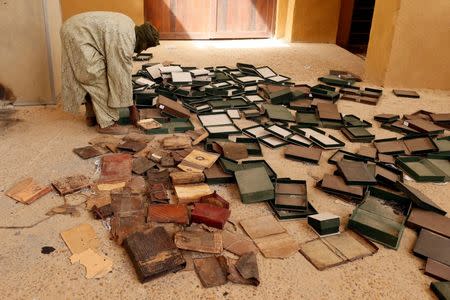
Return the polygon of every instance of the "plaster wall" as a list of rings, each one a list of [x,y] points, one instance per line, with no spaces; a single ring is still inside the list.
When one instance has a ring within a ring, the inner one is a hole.
[[[441,89],[450,90],[450,0],[432,0],[425,3],[421,0],[402,0],[392,44],[390,59],[387,69],[385,80],[385,85],[400,87]]]
[[[49,103],[53,102],[51,98],[50,75],[48,60],[48,52],[45,33],[44,18],[43,1],[39,0],[30,1],[28,0],[2,0],[0,6],[0,81],[11,89],[17,98],[17,104],[31,103],[36,104]]]
[[[144,22],[144,0],[76,0],[61,0],[61,4],[62,10],[63,20],[67,19],[74,15],[84,12],[91,11],[111,11],[123,13],[133,19],[133,20],[138,26]]]
[[[292,27],[292,34],[291,41],[322,43],[335,43],[340,13],[340,0],[296,0]]]
[[[384,82],[391,54],[392,44],[396,26],[398,13],[400,8],[400,4],[401,0],[376,0],[374,10],[366,60],[365,73],[365,80],[369,81],[376,84],[382,85]]]

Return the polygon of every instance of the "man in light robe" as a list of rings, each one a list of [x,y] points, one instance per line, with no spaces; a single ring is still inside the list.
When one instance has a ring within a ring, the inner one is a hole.
[[[112,134],[126,134],[127,129],[118,125],[120,108],[129,108],[131,121],[137,121],[137,110],[133,104],[132,95],[132,57],[134,52],[139,53],[149,48],[159,45],[159,33],[149,22],[137,27],[129,17],[119,13],[109,12],[88,12],[76,15],[68,19],[63,25],[61,30],[62,50],[62,98],[64,110],[75,114],[79,112],[80,105],[85,101],[86,107],[86,120],[89,127],[98,124],[97,131],[101,133]]]

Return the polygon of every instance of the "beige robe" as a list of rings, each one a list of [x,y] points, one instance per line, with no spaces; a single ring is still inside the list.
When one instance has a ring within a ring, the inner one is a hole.
[[[64,110],[73,113],[78,113],[87,93],[91,95],[94,111],[99,125],[103,128],[111,125],[119,119],[119,108],[133,105],[131,76],[132,70],[132,60],[135,44],[135,24],[130,18],[120,13],[106,12],[88,12],[73,16],[66,21],[61,29],[62,51],[62,98]]]

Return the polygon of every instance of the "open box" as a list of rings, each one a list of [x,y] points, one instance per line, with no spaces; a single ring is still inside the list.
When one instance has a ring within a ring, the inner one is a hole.
[[[348,223],[348,227],[370,239],[393,249],[398,249],[404,229],[406,220],[411,208],[411,201],[407,198],[377,188],[371,187],[365,197],[361,204],[356,207],[351,216]]]
[[[261,156],[262,155],[262,151],[258,141],[256,138],[238,137],[236,139],[236,143],[241,143],[246,145],[248,154],[251,155]]]
[[[144,133],[149,134],[163,134],[178,133],[182,133],[190,130],[194,130],[194,127],[189,118],[171,118],[168,120],[159,120],[157,121],[163,125],[159,128],[157,128],[146,130],[144,130]]]
[[[298,133],[302,136],[310,140],[320,147],[324,149],[334,149],[344,147],[346,144],[333,136],[317,128],[311,127],[313,128],[301,128],[297,126],[292,126],[289,128]]]
[[[317,211],[310,202],[308,205],[308,208],[304,210],[293,210],[283,209],[275,207],[274,202],[274,200],[269,200],[268,203],[271,208],[275,214],[278,220],[283,220],[302,219],[306,218],[310,215],[317,214]]]
[[[276,124],[271,124],[273,125],[266,126],[266,130],[268,131],[277,137],[291,143],[296,144],[302,145],[308,147],[312,145],[312,142],[308,139],[304,137],[299,135],[288,128],[287,127]]]
[[[206,114],[200,114],[197,116],[203,126],[209,134],[210,138],[219,137],[227,137],[228,135],[241,133],[240,129],[236,127],[232,120],[227,113],[210,113]]]
[[[237,171],[240,170],[253,168],[260,167],[264,167],[271,180],[274,180],[277,176],[275,172],[268,163],[264,160],[250,160],[244,161],[240,163],[234,160],[222,157],[220,158],[219,159],[219,163],[225,173],[232,174]]]
[[[293,180],[289,178],[281,178],[275,180],[275,190],[274,207],[278,209],[287,210],[307,210],[308,208],[307,189],[306,180]]]
[[[396,158],[396,165],[402,169],[410,176],[415,180],[419,182],[444,182],[450,180],[450,162],[445,159],[436,159],[426,158],[414,156],[401,156]]]

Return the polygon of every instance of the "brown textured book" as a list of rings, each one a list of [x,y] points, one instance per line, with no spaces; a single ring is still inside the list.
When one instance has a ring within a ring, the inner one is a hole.
[[[160,227],[157,227],[153,229],[145,232],[136,232],[127,237],[124,242],[124,247],[132,261],[139,279],[143,283],[163,275],[170,272],[175,272],[181,270],[187,265],[181,253],[176,247],[173,241],[164,228]]]

